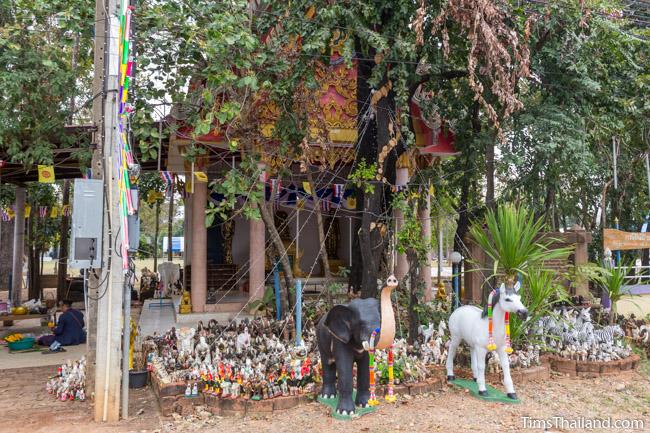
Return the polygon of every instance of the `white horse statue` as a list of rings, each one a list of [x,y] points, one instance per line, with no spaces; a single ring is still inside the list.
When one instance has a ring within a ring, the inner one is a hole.
[[[509,398],[517,399],[510,373],[509,358],[510,349],[509,325],[506,321],[506,314],[515,313],[524,320],[527,316],[528,311],[521,301],[521,297],[518,293],[521,286],[518,281],[513,288],[506,288],[504,283],[499,289],[492,291],[488,304],[491,308],[487,307],[482,310],[474,306],[466,305],[455,310],[449,318],[449,329],[451,337],[446,364],[448,381],[454,380],[454,356],[459,345],[463,340],[469,345],[471,354],[471,366],[474,378],[478,384],[479,394],[483,396],[487,395],[485,380],[486,354],[490,351],[496,351],[499,357],[500,363],[504,376],[504,384]]]

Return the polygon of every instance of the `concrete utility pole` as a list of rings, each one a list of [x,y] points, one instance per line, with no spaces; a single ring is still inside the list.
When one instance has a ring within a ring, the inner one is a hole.
[[[91,280],[89,295],[96,300],[96,337],[89,333],[95,354],[95,372],[89,372],[89,377],[94,378],[95,421],[119,421],[120,407],[121,356],[121,335],[123,322],[122,311],[124,277],[121,266],[121,260],[112,246],[121,244],[115,240],[119,224],[118,193],[116,189],[118,172],[113,159],[118,134],[117,130],[119,57],[118,49],[119,25],[116,0],[96,0],[96,25],[94,95],[101,95],[101,98],[96,98],[93,105],[93,115],[97,130],[94,141],[97,147],[92,160],[93,178],[104,178],[105,192],[108,207],[104,213],[104,247],[101,277]]]

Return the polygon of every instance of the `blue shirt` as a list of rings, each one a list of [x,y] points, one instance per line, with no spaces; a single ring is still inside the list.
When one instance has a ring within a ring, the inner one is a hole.
[[[56,336],[56,340],[63,346],[81,344],[86,342],[86,334],[83,328],[84,326],[83,312],[70,308],[59,317],[58,324],[53,331]]]

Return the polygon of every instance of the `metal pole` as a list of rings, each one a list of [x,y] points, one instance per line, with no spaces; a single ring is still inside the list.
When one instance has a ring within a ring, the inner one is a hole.
[[[302,283],[300,279],[296,279],[296,316],[295,320],[296,324],[296,345],[298,346],[302,345],[302,325],[301,321],[302,315]]]

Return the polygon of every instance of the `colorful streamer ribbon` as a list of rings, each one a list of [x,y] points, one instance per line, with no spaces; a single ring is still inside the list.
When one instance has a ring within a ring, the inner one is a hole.
[[[376,336],[379,331],[379,328],[376,328],[372,333],[370,338],[369,345],[369,388],[370,394],[368,402],[368,406],[375,406],[379,404],[379,402],[376,397],[375,358],[375,340]]]

